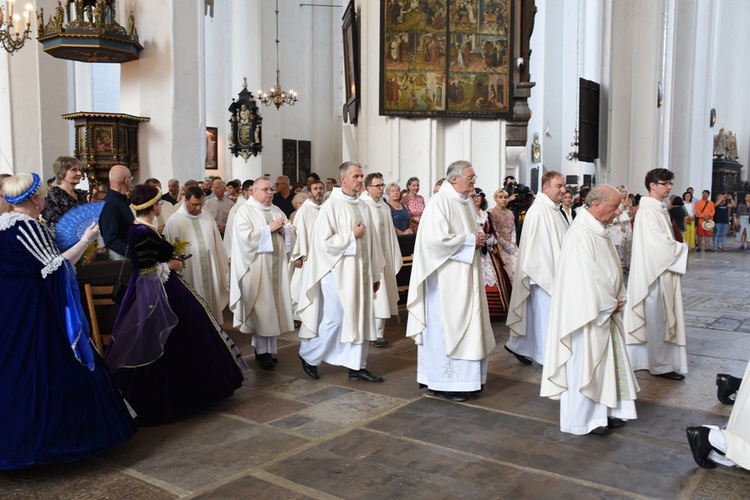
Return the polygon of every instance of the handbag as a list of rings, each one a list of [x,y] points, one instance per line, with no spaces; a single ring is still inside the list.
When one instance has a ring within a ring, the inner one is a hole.
[[[124,298],[128,288],[128,284],[122,283],[121,279],[123,272],[125,263],[125,259],[123,259],[120,271],[118,278],[113,287],[111,298],[117,305],[121,304]],[[126,249],[126,256],[127,254],[127,247]]]

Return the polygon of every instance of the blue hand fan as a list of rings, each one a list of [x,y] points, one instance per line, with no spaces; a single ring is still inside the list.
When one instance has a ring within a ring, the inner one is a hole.
[[[75,245],[83,236],[86,229],[94,222],[98,222],[102,210],[105,202],[94,202],[77,206],[69,210],[60,218],[55,227],[55,237],[59,250],[63,252]]]

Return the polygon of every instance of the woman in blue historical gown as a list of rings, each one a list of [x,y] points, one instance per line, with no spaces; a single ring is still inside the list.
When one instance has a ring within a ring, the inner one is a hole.
[[[169,422],[198,412],[230,396],[241,384],[247,367],[239,351],[211,313],[206,303],[177,273],[183,267],[180,258],[174,255],[174,247],[160,236],[153,221],[161,212],[161,192],[156,186],[140,185],[134,188],[131,202],[137,216],[129,233],[128,254],[134,269],[113,330],[112,340],[105,354],[105,359],[118,387],[138,415],[136,420],[139,425],[154,425]]]
[[[37,174],[20,174],[4,179],[4,199],[13,206],[13,211],[0,215],[0,316],[4,323],[0,331],[0,469],[7,470],[38,464],[76,460],[124,442],[135,433],[135,425],[120,394],[113,384],[108,370],[89,342],[88,324],[81,308],[79,292],[72,265],[79,259],[89,244],[99,236],[98,226],[91,225],[77,244],[61,254],[46,228],[36,221],[44,207],[45,187]]]

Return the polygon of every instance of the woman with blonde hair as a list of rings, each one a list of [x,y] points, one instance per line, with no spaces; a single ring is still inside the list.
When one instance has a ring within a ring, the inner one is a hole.
[[[516,230],[514,213],[507,207],[509,198],[508,193],[502,189],[498,189],[494,194],[494,198],[496,206],[488,212],[491,219],[504,267],[512,283],[515,272],[517,257]]]
[[[46,227],[37,221],[45,205],[46,187],[38,174],[32,173],[4,178],[4,200],[14,208],[11,212],[0,215],[0,289],[5,291],[0,307],[3,326],[0,330],[0,418],[0,470],[10,470],[38,464],[70,461],[83,458],[124,442],[134,434],[135,426],[122,397],[115,387],[107,369],[90,342],[89,326],[80,303],[80,296],[73,266],[99,234],[99,227],[94,223],[85,230],[83,238],[64,252],[60,251]]]
[[[131,206],[137,216],[129,231],[127,257],[131,260],[133,271],[113,329],[112,341],[105,354],[105,360],[118,387],[136,412],[138,425],[155,425],[169,422],[188,416],[213,405],[230,396],[241,384],[247,367],[239,351],[212,314],[207,303],[179,274],[185,257],[176,255],[174,246],[160,236],[154,222],[162,210],[161,191],[157,186],[142,184],[132,189]]]

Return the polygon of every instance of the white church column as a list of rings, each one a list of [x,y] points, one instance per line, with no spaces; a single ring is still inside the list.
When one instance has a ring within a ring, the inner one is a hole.
[[[608,145],[606,162],[609,169],[609,182],[613,184],[625,184],[634,192],[644,193],[643,180],[646,172],[658,166],[658,142],[660,122],[657,106],[657,88],[662,60],[663,20],[661,16],[663,2],[650,0],[609,1],[605,6],[607,18],[611,20],[609,64],[608,73],[603,79],[607,84],[603,89],[609,100],[601,104],[608,106],[609,112],[606,141]]]
[[[672,0],[668,3],[667,16],[673,16],[674,22],[667,24],[674,32],[667,31],[667,37],[672,38],[671,51],[666,54],[671,60],[668,66],[671,70],[665,83],[666,120],[669,124],[668,134],[665,138],[665,149],[669,155],[663,166],[676,172],[674,194],[681,194],[690,185],[698,192],[711,187],[713,139],[709,121],[711,105],[712,72],[714,39],[714,14],[715,6],[713,0]]]
[[[207,69],[206,85],[208,102],[215,98],[211,95],[217,93],[222,101],[208,107],[208,124],[218,123],[219,133],[219,160],[226,156],[230,161],[222,163],[229,166],[226,178],[255,179],[263,174],[263,159],[266,155],[267,137],[265,133],[267,108],[261,106],[260,112],[264,119],[263,123],[264,133],[264,151],[257,157],[251,156],[247,161],[240,156],[234,157],[228,149],[228,138],[230,130],[228,106],[242,89],[243,79],[247,77],[248,89],[257,100],[257,90],[263,86],[260,61],[263,24],[261,2],[243,2],[233,1],[228,7],[220,1],[216,3],[213,22],[207,18]],[[268,16],[266,30],[273,29],[271,22],[274,18]],[[227,66],[223,68],[216,67],[215,58]],[[228,46],[231,48],[227,57]]]
[[[139,37],[144,48],[139,60],[123,64],[121,71],[121,113],[150,117],[151,121],[139,125],[140,170],[135,181],[140,182],[149,177],[164,179],[175,177],[182,181],[203,178],[205,155],[205,137],[204,50],[204,0],[163,0],[158,2],[136,2],[121,4],[120,20],[128,9],[134,11]]]

